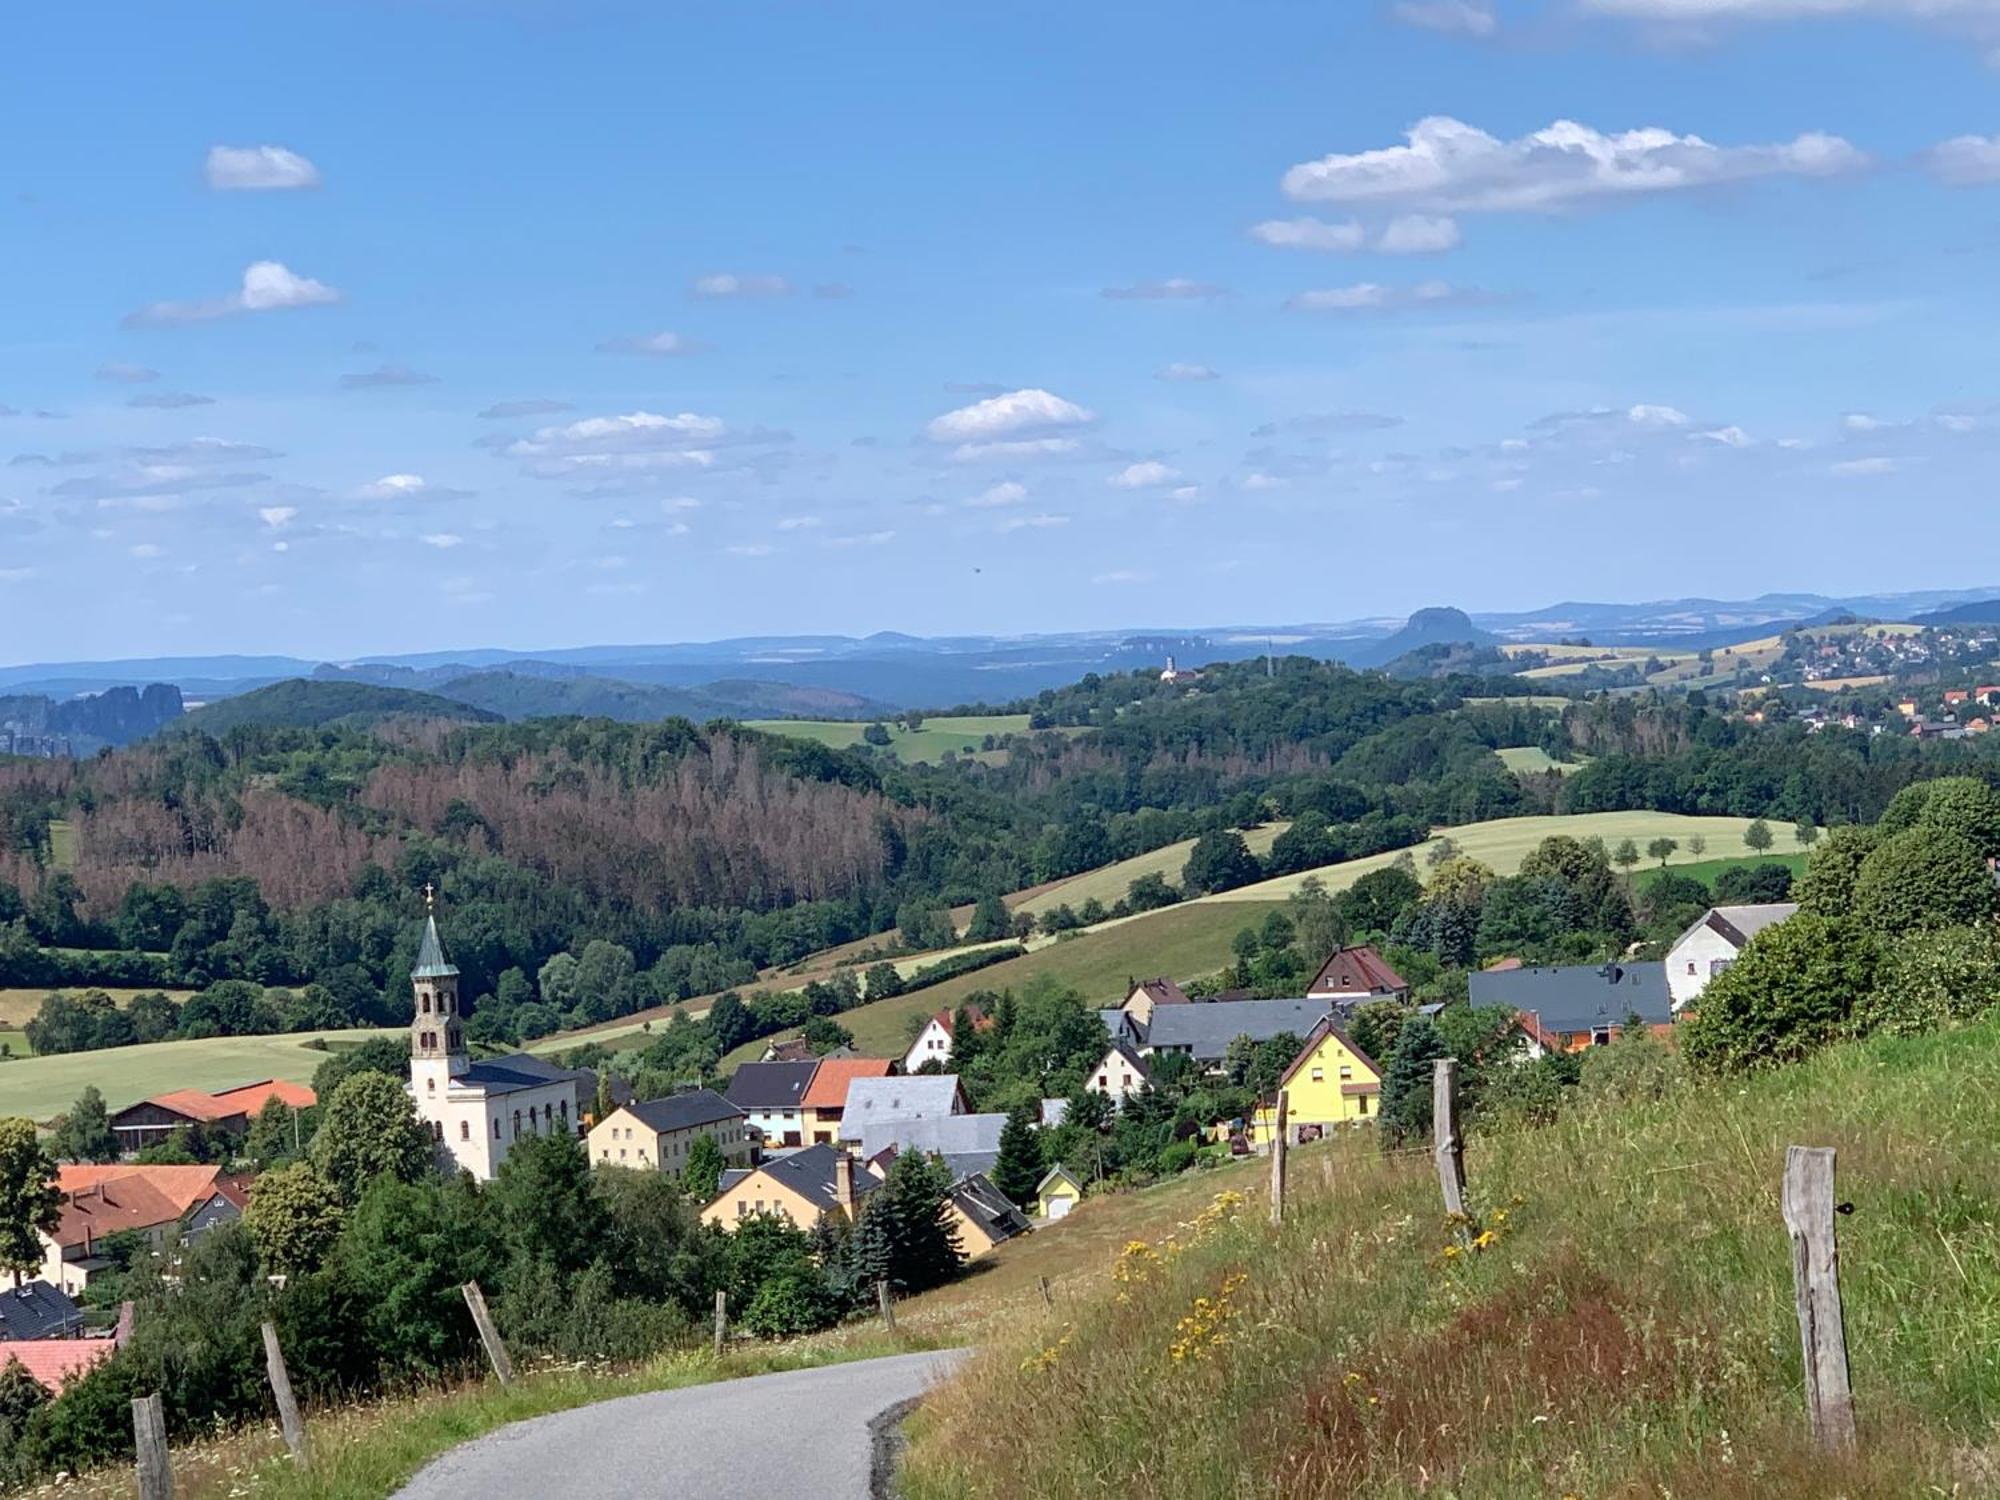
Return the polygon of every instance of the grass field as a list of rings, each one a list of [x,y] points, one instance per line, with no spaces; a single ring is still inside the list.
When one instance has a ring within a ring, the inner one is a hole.
[[[194,991],[183,989],[157,989],[142,987],[61,986],[0,988],[0,1027],[20,1027],[34,1017],[47,995],[57,990],[72,993],[100,990],[122,1007],[140,994],[163,993],[177,1002],[185,1001]]]
[[[1003,1249],[992,1272],[905,1305],[899,1326],[959,1330],[983,1352],[929,1401],[915,1424],[901,1492],[909,1500],[1072,1500],[1109,1495],[1145,1500],[1590,1497],[1696,1500],[1892,1500],[1996,1494],[2000,1413],[2000,1235],[2000,1019],[1952,1035],[1855,1043],[1775,1074],[1674,1092],[1657,1104],[1575,1106],[1549,1128],[1469,1139],[1469,1208],[1492,1237],[1479,1254],[1454,1249],[1427,1151],[1385,1156],[1371,1138],[1349,1137],[1294,1154],[1284,1226],[1272,1229],[1257,1167],[1207,1173],[1152,1194],[1088,1200],[1068,1220]],[[1817,1456],[1807,1440],[1789,1247],[1777,1200],[1786,1147],[1800,1142],[1838,1149],[1837,1196],[1856,1206],[1839,1224],[1839,1269],[1861,1445],[1852,1455]],[[1248,1195],[1233,1221],[1197,1231],[1194,1213],[1218,1187]],[[1146,1241],[1157,1261],[1128,1253],[1123,1284],[1109,1273],[1131,1240]],[[1057,1278],[1056,1308],[1041,1307],[1039,1274]]]
[[[1501,748],[1495,752],[1509,771],[1519,774],[1537,774],[1552,771],[1565,775],[1570,774],[1581,768],[1585,761],[1564,762],[1555,760],[1538,746]]]
[[[1717,876],[1728,869],[1768,863],[1781,864],[1790,869],[1795,880],[1804,873],[1808,857],[1806,852],[1771,853],[1760,856],[1748,855],[1738,858],[1710,859],[1671,865],[1672,874],[1689,876],[1711,886]],[[1635,869],[1634,883],[1641,891],[1651,884],[1663,871],[1656,865]]]
[[[1426,855],[1440,837],[1449,836],[1465,855],[1482,862],[1503,876],[1517,872],[1521,859],[1549,835],[1562,834],[1578,838],[1599,837],[1611,848],[1624,838],[1632,838],[1642,851],[1651,839],[1664,836],[1677,839],[1681,846],[1668,862],[1682,865],[1696,860],[1687,847],[1689,837],[1699,836],[1707,840],[1703,858],[1737,859],[1751,855],[1741,836],[1752,820],[1726,817],[1696,817],[1654,812],[1614,812],[1502,819],[1437,831],[1439,835],[1412,850],[1421,874]],[[1280,877],[1200,899],[1199,903],[1266,902],[1285,899],[1309,877],[1317,877],[1331,890],[1343,889],[1365,874],[1395,862],[1404,851],[1396,851]],[[1775,854],[1799,851],[1792,828],[1772,824]]]
[[[87,1085],[97,1085],[112,1110],[177,1087],[213,1090],[273,1078],[307,1083],[327,1052],[307,1047],[307,1041],[353,1042],[393,1032],[359,1029],[279,1036],[237,1037],[154,1043],[0,1063],[0,1115],[24,1115],[41,1122],[67,1109]]]
[[[884,721],[892,739],[887,751],[906,762],[938,762],[947,750],[963,755],[980,752],[985,737],[1028,732],[1028,714],[925,718],[920,729],[913,734],[893,722]],[[771,734],[810,739],[837,749],[860,745],[867,721],[785,719],[749,721],[747,727]]]
[[[1888,683],[1891,679],[1886,673],[1834,678],[1825,678],[1806,681],[1802,685],[1808,689],[1830,693],[1852,688],[1856,689],[1877,686]]]
[[[66,820],[52,820],[49,826],[51,863],[58,869],[71,870],[75,869],[75,840],[73,826]]]
[[[1125,896],[1132,882],[1147,874],[1158,874],[1177,887],[1195,840],[1189,839],[1062,880],[1056,881],[1009,900],[1010,909],[1038,915],[1065,903],[1074,908],[1093,898],[1110,907]],[[1243,836],[1250,851],[1262,858],[1289,824],[1278,821],[1245,831]]]

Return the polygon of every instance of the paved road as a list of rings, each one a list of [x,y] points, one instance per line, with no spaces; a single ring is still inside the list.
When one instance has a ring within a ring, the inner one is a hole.
[[[872,1419],[890,1407],[922,1394],[965,1356],[963,1351],[938,1351],[876,1359],[625,1397],[517,1423],[444,1454],[421,1471],[395,1500],[536,1500],[578,1493],[602,1500],[861,1500],[869,1495]]]

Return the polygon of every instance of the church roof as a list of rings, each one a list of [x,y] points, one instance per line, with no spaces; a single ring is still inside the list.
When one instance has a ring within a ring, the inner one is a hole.
[[[459,971],[447,961],[434,916],[427,916],[425,928],[412,977],[418,979],[456,976]]]

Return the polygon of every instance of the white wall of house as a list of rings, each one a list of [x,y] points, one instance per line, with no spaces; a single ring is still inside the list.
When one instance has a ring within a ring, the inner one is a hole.
[[[1146,1085],[1146,1080],[1118,1048],[1112,1047],[1098,1065],[1086,1077],[1086,1087],[1111,1099],[1114,1103],[1121,1104],[1127,1096],[1141,1091]]]
[[[784,1108],[754,1109],[747,1111],[749,1123],[762,1134],[764,1147],[769,1150],[780,1150],[810,1143],[802,1112],[798,1107]]]
[[[693,1143],[704,1136],[714,1139],[728,1168],[749,1166],[751,1158],[750,1122],[743,1116],[673,1131],[655,1132],[622,1108],[592,1128],[588,1137],[588,1156],[593,1164],[679,1172],[685,1168]]]
[[[903,1061],[903,1071],[907,1074],[915,1074],[925,1061],[936,1061],[942,1065],[950,1061],[952,1040],[951,1035],[936,1017],[932,1016],[912,1044]]]
[[[1673,1008],[1677,1012],[1697,998],[1713,976],[1737,957],[1739,951],[1733,943],[1704,922],[1682,937],[1668,952],[1665,963],[1668,987]]]

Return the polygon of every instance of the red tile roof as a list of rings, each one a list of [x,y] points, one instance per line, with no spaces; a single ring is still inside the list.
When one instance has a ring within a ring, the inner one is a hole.
[[[142,1102],[170,1110],[193,1120],[216,1121],[246,1113],[240,1105],[225,1103],[216,1096],[194,1089],[181,1089],[154,1096]]]
[[[248,1115],[256,1115],[270,1099],[276,1098],[289,1108],[306,1108],[316,1104],[316,1094],[310,1087],[284,1080],[263,1080],[217,1093],[213,1097],[218,1103],[230,1106]]]
[[[120,1164],[102,1166],[65,1164],[59,1168],[58,1186],[66,1196],[54,1240],[66,1247],[84,1244],[118,1231],[146,1229],[176,1221],[191,1208],[214,1197],[219,1191],[220,1168],[212,1165],[149,1166]]]
[[[804,1109],[844,1109],[850,1084],[854,1079],[888,1077],[892,1066],[891,1060],[870,1058],[826,1059],[821,1061],[801,1102]]]
[[[975,1032],[984,1032],[992,1029],[994,1022],[977,1004],[967,1004],[963,1008],[973,1023]],[[937,1012],[933,1017],[949,1035],[954,1032],[956,1011],[952,1009],[945,1009]]]
[[[1407,984],[1371,944],[1337,949],[1325,962],[1307,989],[1308,996],[1324,993],[1343,994],[1394,994],[1407,990]]]
[[[1133,988],[1133,993],[1143,992],[1156,1004],[1182,1004],[1191,1003],[1190,999],[1177,983],[1168,978],[1160,977],[1139,982]],[[1128,993],[1127,1002],[1132,998]]]
[[[18,1360],[31,1376],[53,1394],[59,1394],[69,1380],[81,1374],[114,1352],[115,1342],[109,1338],[49,1339],[29,1341],[0,1341],[0,1369],[4,1369],[10,1361]]]

